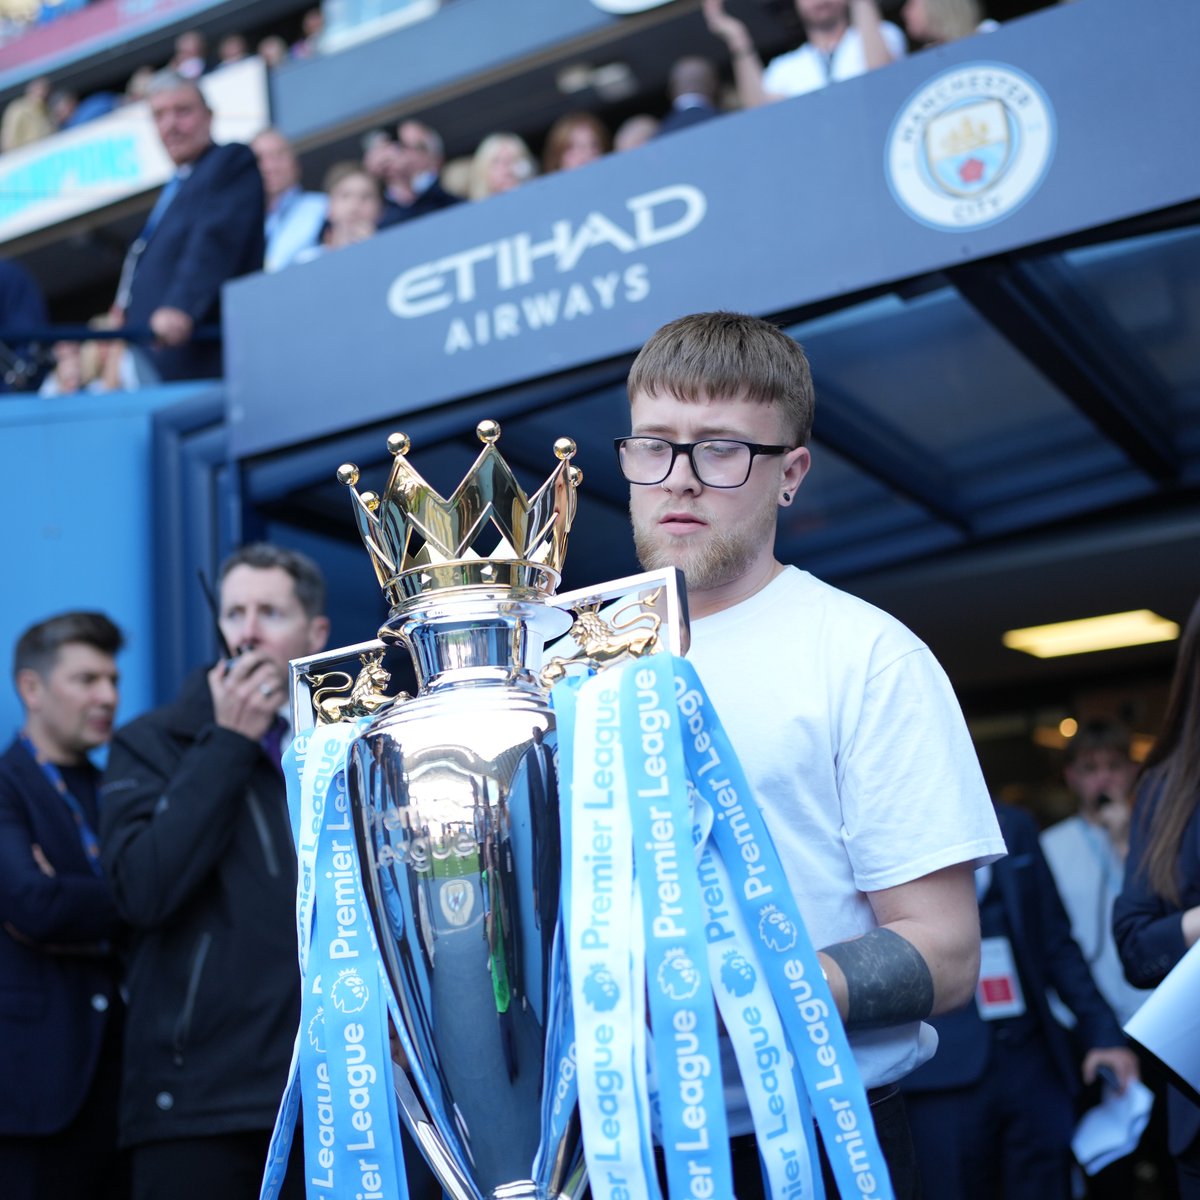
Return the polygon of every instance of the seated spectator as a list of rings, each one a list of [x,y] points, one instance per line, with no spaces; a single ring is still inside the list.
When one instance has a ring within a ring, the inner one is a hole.
[[[640,113],[627,118],[618,128],[614,135],[613,146],[615,151],[622,152],[636,148],[653,139],[662,128],[659,119],[649,114]]]
[[[194,81],[204,74],[207,68],[207,44],[204,35],[200,31],[192,30],[180,34],[175,40],[175,52],[168,66],[171,71],[185,80]]]
[[[557,119],[548,132],[543,153],[543,172],[548,174],[563,170],[570,170],[587,164],[607,154],[611,148],[611,135],[605,124],[592,114],[585,112],[571,112]]]
[[[302,29],[303,37],[292,46],[290,53],[294,59],[304,59],[315,57],[320,51],[320,40],[324,26],[324,19],[322,10],[318,7],[307,10],[302,19]]]
[[[8,152],[51,135],[56,129],[48,104],[50,93],[50,80],[40,76],[28,83],[23,94],[9,103],[0,119],[0,150]]]
[[[479,200],[511,190],[537,175],[536,161],[525,142],[514,133],[501,132],[488,135],[479,145],[472,161],[471,180],[469,194],[471,200]]]
[[[47,105],[51,120],[56,131],[69,127],[79,104],[79,97],[74,91],[64,88],[55,88],[48,98]]]
[[[378,227],[385,228],[458,203],[461,198],[450,193],[440,182],[439,174],[444,160],[443,142],[437,132],[421,122],[410,120],[400,123],[396,139],[374,137],[370,142],[365,165],[374,164],[376,169],[372,171],[384,184],[384,210]]]
[[[663,118],[658,132],[661,136],[707,120],[720,114],[719,99],[720,80],[716,67],[710,59],[697,56],[687,56],[673,63],[668,82],[668,93],[671,100],[671,109]]]
[[[816,90],[832,82],[841,81],[885,65],[906,54],[905,36],[897,26],[882,20],[876,0],[795,0],[795,6],[807,40],[797,49],[773,59],[765,69],[744,23],[726,13],[724,0],[703,0],[703,12],[710,31],[725,42],[731,56],[741,106],[749,108]]]
[[[249,51],[246,39],[241,33],[231,33],[222,38],[218,45],[218,68],[231,65],[249,58]]]
[[[310,261],[327,251],[344,247],[368,239],[376,232],[383,208],[382,190],[377,178],[359,162],[345,161],[332,166],[325,176],[324,189],[328,198],[327,220],[320,240],[317,245],[297,254],[293,261],[298,263]]]
[[[59,122],[59,129],[74,128],[113,111],[122,101],[122,97],[110,91],[97,91],[86,96],[81,100],[77,99],[72,92],[68,94],[73,102],[68,113]]]
[[[324,194],[302,191],[299,163],[288,139],[275,129],[265,129],[251,141],[263,180],[266,209],[265,226],[266,246],[264,269],[269,272],[278,270],[294,262],[298,253],[318,244],[326,220],[328,200]]]
[[[149,86],[155,75],[155,69],[149,66],[143,66],[134,71],[126,85],[124,93],[124,103],[136,103],[147,99]]]
[[[256,53],[270,70],[287,61],[288,57],[288,47],[286,42],[282,37],[275,35],[269,35],[258,42]]]
[[[57,341],[52,346],[54,366],[41,385],[38,392],[39,396],[51,398],[76,394],[91,389],[90,385],[95,381],[94,360],[85,366],[81,343],[72,341]]]
[[[984,18],[979,0],[907,0],[900,11],[900,18],[909,37],[913,42],[925,45],[944,44],[978,32],[989,32],[999,27],[996,21]]]

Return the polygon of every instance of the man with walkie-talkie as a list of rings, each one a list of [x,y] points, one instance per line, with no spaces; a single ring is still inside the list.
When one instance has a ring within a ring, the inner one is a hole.
[[[121,1111],[121,1141],[132,1148],[133,1200],[250,1199],[257,1197],[269,1140],[287,1074],[300,1011],[294,912],[297,868],[279,758],[289,660],[319,652],[328,638],[324,581],[314,562],[295,552],[259,543],[237,551],[220,568],[217,607],[218,628],[230,653],[216,664],[193,673],[174,702],[142,717],[115,734],[103,788],[102,857],[120,913],[133,928],[128,984],[129,1014]],[[302,1169],[285,1184],[284,1196],[304,1196]]]

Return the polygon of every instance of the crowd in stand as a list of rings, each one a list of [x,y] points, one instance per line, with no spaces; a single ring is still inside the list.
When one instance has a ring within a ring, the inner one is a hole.
[[[611,152],[623,152],[734,109],[747,108],[801,94],[887,65],[915,46],[938,44],[995,26],[984,19],[979,0],[906,0],[900,14],[904,29],[882,18],[877,0],[795,0],[804,39],[798,48],[763,64],[745,24],[727,11],[725,0],[703,0],[703,20],[727,53],[732,82],[724,85],[718,60],[695,55],[678,60],[669,73],[665,112],[634,114],[612,130],[598,114],[576,110],[559,117],[545,133],[540,159],[523,138],[510,131],[494,131],[483,138],[473,154],[447,162],[441,136],[425,122],[407,118],[396,127],[376,129],[362,138],[361,159],[338,162],[326,172],[320,193],[302,189],[300,163],[286,139],[277,130],[262,131],[252,143],[263,185],[265,252],[258,264],[273,272],[365,240],[378,231],[466,200],[477,202],[521,186],[540,175],[582,168]],[[180,376],[173,367],[163,375],[163,358],[188,359],[187,372],[217,361],[213,355],[183,355],[156,330],[157,344],[141,351],[112,345],[56,348],[56,367],[44,382],[44,395],[60,395],[79,390],[105,390]],[[48,80],[35,80],[4,114],[0,139],[6,150],[134,100],[146,100],[155,72],[146,67],[136,72],[122,95],[99,93],[84,100],[52,91]],[[212,60],[204,35],[194,30],[179,34],[167,71],[178,82],[194,85],[202,76],[248,57],[249,45],[239,33],[223,37]],[[303,17],[303,38],[290,47],[277,37],[263,39],[256,51],[269,64],[315,55],[321,37],[322,13],[314,8]],[[215,325],[220,286],[231,275],[206,270],[203,286],[186,289],[196,297],[188,319],[192,328]],[[145,295],[144,266],[127,258],[125,285],[138,282]],[[101,320],[110,326],[129,323],[121,300]],[[203,142],[192,158],[175,162],[185,176],[211,144]],[[226,264],[231,272],[249,269],[253,253]],[[188,262],[214,259],[198,250],[181,261],[180,270],[189,270]]]

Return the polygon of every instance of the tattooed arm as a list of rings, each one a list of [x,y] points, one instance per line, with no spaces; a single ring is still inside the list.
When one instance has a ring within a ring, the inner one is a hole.
[[[868,895],[880,927],[857,939],[824,947],[819,956],[839,1011],[850,1030],[874,1028],[908,1022],[963,1006],[973,994],[979,972],[979,926],[973,874],[970,864],[959,864],[898,886]]]

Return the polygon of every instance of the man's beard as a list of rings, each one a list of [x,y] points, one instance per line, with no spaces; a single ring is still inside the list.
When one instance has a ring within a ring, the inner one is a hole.
[[[632,518],[636,553],[644,570],[654,570],[675,565],[683,571],[688,589],[694,592],[708,591],[732,582],[747,571],[766,545],[773,545],[778,505],[772,496],[758,512],[749,514],[741,524],[727,531],[718,531],[711,526],[687,540],[665,539],[657,530],[658,516],[640,523],[637,517]]]

